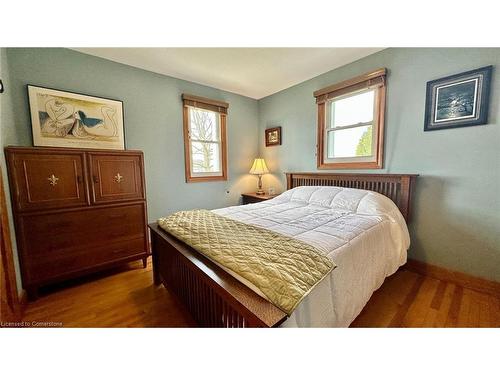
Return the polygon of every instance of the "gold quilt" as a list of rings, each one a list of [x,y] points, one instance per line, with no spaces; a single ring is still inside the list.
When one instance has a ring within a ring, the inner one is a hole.
[[[163,229],[209,258],[234,272],[254,284],[276,306],[290,315],[303,298],[336,266],[328,257],[312,246],[300,241],[263,228],[239,222],[205,210],[179,211],[158,221],[159,226]]]

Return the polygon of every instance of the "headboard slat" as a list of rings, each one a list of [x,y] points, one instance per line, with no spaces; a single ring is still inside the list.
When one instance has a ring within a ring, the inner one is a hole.
[[[332,186],[347,187],[375,191],[388,197],[397,205],[406,221],[410,222],[412,191],[418,174],[353,174],[301,173],[292,173],[286,173],[287,185],[287,190],[300,186]]]

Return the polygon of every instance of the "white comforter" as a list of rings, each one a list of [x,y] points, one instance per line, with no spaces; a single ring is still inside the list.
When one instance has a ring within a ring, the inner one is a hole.
[[[301,303],[282,326],[287,327],[347,327],[361,311],[375,290],[381,286],[385,278],[395,272],[406,260],[406,252],[410,242],[406,224],[396,205],[387,197],[371,191],[334,187],[299,187],[287,191],[275,198],[260,203],[216,209],[212,212],[243,222],[263,227],[303,241],[323,251],[338,265]],[[246,280],[230,272],[234,276],[265,298],[257,288]]]

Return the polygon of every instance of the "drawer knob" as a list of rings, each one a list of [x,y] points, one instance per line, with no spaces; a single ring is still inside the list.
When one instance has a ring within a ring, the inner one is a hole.
[[[121,183],[123,181],[124,177],[121,175],[119,174],[121,173],[117,173],[116,177],[115,175],[114,177],[114,181],[117,183]]]
[[[57,183],[59,179],[60,178],[56,177],[53,173],[51,176],[46,179],[49,181],[49,182],[51,186],[53,186],[57,185]]]

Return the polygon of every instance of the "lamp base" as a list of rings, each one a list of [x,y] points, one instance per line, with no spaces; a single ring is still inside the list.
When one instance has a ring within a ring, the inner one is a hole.
[[[258,177],[259,178],[258,183],[258,189],[256,193],[258,195],[264,195],[265,193],[263,189],[262,188],[262,175],[259,174]]]

